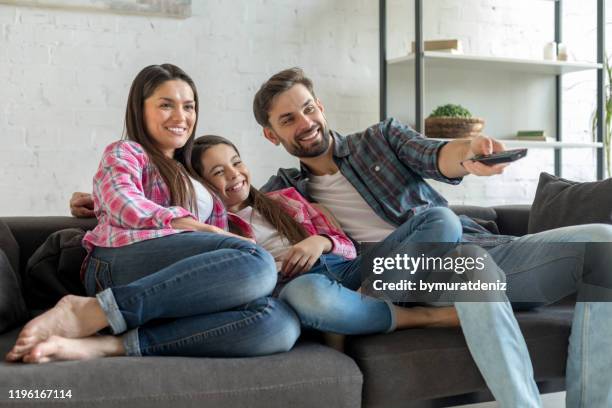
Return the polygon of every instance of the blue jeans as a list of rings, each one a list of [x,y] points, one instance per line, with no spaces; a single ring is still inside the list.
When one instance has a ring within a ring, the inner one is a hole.
[[[611,274],[612,265],[612,250],[588,253],[585,246],[575,245],[568,251],[561,251],[549,243],[588,242],[603,242],[612,243],[612,226],[600,224],[593,224],[561,228],[518,238],[511,242],[488,250],[497,265],[506,273],[508,302],[455,303],[469,349],[487,384],[501,407],[541,407],[539,393],[533,378],[533,370],[526,345],[512,310],[511,302],[524,300],[526,291],[531,291],[534,296],[544,293],[551,303],[578,291],[579,298],[587,288],[578,284],[588,274]],[[567,408],[612,407],[612,373],[612,302],[582,302],[578,301],[575,308],[569,345],[566,375]]]
[[[361,256],[349,261],[335,255],[323,255],[309,272],[289,282],[280,293],[279,297],[293,307],[304,327],[335,333],[353,335],[387,332],[394,331],[396,324],[392,303],[384,300],[363,295],[355,291],[361,286],[360,266]],[[462,235],[462,227],[458,218],[449,208],[435,207],[424,211],[416,215],[399,227],[385,239],[384,243],[425,242],[458,242]]]
[[[290,350],[300,333],[299,322],[293,311],[281,302],[268,296],[276,284],[276,271],[273,257],[261,248],[244,240],[211,233],[188,232],[144,241],[120,248],[94,248],[85,275],[86,292],[90,295],[96,295],[114,334],[122,334],[127,355],[172,355],[221,357],[262,355]]]

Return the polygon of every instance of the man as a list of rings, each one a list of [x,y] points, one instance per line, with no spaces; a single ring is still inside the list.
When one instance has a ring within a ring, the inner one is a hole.
[[[358,241],[380,241],[420,211],[435,206],[447,206],[447,201],[425,182],[423,178],[431,178],[453,184],[459,183],[464,175],[489,176],[503,172],[504,165],[487,166],[471,160],[475,155],[503,151],[503,145],[494,139],[485,137],[447,142],[429,140],[393,119],[376,124],[362,132],[344,136],[328,128],[323,105],[315,94],[312,83],[298,67],[277,73],[261,86],[254,99],[254,114],[267,139],[300,159],[301,169],[281,169],[262,189],[271,190],[293,186],[311,201],[316,201],[328,208],[348,235]],[[612,253],[606,245],[606,250],[592,251],[585,245],[568,245],[563,252],[551,243],[592,242],[612,243],[612,226],[594,224],[563,228],[518,238],[491,235],[467,217],[462,217],[463,241],[476,243],[486,248],[499,267],[506,273],[509,300],[513,301],[533,289],[532,298],[546,298],[550,303],[577,291],[580,299],[589,300],[588,294],[601,288],[578,283],[587,276],[599,283],[610,275],[607,270],[612,263]],[[455,305],[468,346],[488,386],[502,407],[540,407],[541,403],[526,345],[509,302],[457,302]],[[608,373],[612,364],[612,302],[578,302],[575,309],[566,374],[568,407],[597,407],[612,406],[612,376]],[[604,288],[603,297],[610,301],[610,289]]]

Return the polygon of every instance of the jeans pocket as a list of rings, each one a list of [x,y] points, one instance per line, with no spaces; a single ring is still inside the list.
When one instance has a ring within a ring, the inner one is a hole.
[[[110,264],[95,257],[91,256],[89,260],[85,275],[85,288],[88,295],[92,296],[105,289],[113,286]]]

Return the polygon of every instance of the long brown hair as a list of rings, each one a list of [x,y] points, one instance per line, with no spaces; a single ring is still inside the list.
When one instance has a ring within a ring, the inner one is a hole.
[[[292,244],[298,243],[309,236],[309,235],[302,225],[296,221],[286,212],[281,203],[268,197],[251,185],[248,198],[248,204],[252,206],[254,211],[258,212],[284,237]],[[191,164],[193,171],[197,173],[202,180],[204,180],[204,168],[202,162],[203,154],[210,148],[217,145],[222,144],[229,146],[240,156],[240,154],[236,146],[229,140],[220,136],[212,135],[205,135],[197,138],[194,142],[191,157]]]
[[[129,93],[125,117],[124,139],[134,141],[140,144],[159,171],[170,192],[171,205],[179,206],[192,211],[197,211],[195,194],[186,169],[189,164],[197,122],[199,104],[197,90],[193,80],[180,68],[171,64],[164,64],[160,65],[150,65],[141,70],[132,83]],[[194,95],[196,118],[192,133],[183,147],[175,150],[173,159],[166,157],[156,146],[147,132],[144,120],[144,101],[151,96],[160,85],[169,80],[182,80],[190,86]]]

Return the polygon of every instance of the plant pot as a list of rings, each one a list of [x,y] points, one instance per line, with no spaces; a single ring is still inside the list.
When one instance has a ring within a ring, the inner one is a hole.
[[[482,130],[484,127],[484,119],[480,118],[443,117],[428,117],[425,121],[425,136],[433,138],[468,138],[480,135]]]

